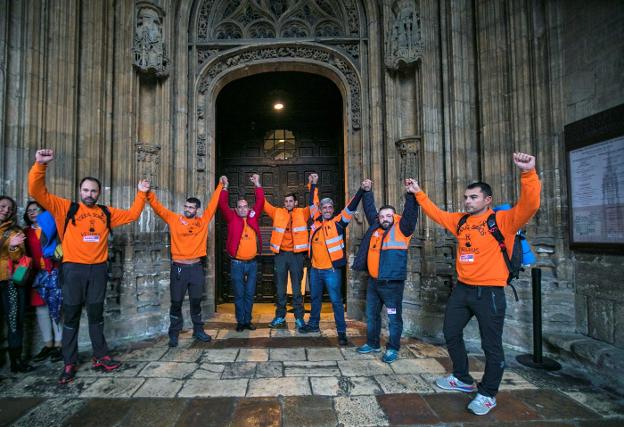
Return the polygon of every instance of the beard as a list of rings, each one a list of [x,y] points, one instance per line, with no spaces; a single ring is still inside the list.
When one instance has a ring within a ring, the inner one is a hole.
[[[381,227],[383,230],[387,230],[391,227],[393,223],[388,221],[381,222]]]
[[[195,217],[195,213],[193,213],[185,211],[184,214],[184,215],[186,218],[191,219]]]
[[[91,207],[95,205],[97,201],[98,200],[90,197],[86,197],[81,199],[84,204]]]

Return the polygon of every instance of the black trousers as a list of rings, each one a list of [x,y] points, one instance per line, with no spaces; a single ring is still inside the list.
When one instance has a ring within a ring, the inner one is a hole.
[[[502,345],[502,337],[506,306],[504,287],[496,286],[473,286],[459,283],[453,290],[446,307],[443,331],[450,357],[453,363],[453,375],[461,381],[471,385],[474,381],[469,372],[469,364],[463,336],[463,330],[472,317],[476,316],[479,328],[482,348],[485,354],[486,362],[485,371],[482,379],[478,386],[478,392],[485,396],[492,397],[496,396],[502,377],[505,365],[504,353]]]
[[[177,336],[183,328],[182,304],[187,291],[189,292],[190,311],[194,331],[203,330],[203,323],[201,317],[201,302],[203,290],[204,278],[204,272],[201,262],[190,264],[182,264],[173,262],[171,267],[170,278],[170,298],[171,300],[169,336]]]
[[[76,364],[78,360],[78,340],[80,320],[83,304],[86,304],[89,327],[89,333],[95,358],[100,358],[108,354],[108,347],[104,335],[104,326],[103,309],[108,276],[106,263],[94,264],[67,263],[62,264],[60,275],[63,297],[64,321],[62,339],[62,351],[65,364]]]
[[[7,325],[7,340],[9,349],[20,349],[21,352],[23,337],[23,322],[25,303],[25,291],[23,287],[19,287],[8,281],[0,281],[0,298]]]

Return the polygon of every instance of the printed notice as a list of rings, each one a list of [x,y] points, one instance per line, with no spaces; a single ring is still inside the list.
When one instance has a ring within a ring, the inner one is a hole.
[[[624,135],[616,138],[578,149],[570,151],[570,178],[573,239],[574,243],[624,243]]]

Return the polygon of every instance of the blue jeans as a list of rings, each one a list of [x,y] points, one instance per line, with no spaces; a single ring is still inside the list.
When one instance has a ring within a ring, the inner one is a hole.
[[[324,286],[327,288],[332,305],[337,332],[346,332],[346,325],[344,311],[344,307],[341,293],[342,273],[342,269],[321,269],[311,268],[310,277],[311,307],[311,311],[308,323],[311,326],[318,327],[320,319],[320,314],[322,302],[322,295]]]
[[[382,306],[385,305],[388,316],[389,324],[389,340],[386,348],[396,350],[400,350],[400,340],[403,328],[402,313],[402,304],[404,289],[404,281],[381,281],[369,277],[367,289],[367,302],[366,306],[367,320],[367,342],[371,347],[380,348],[381,314]]]
[[[251,322],[251,316],[256,288],[257,262],[254,260],[246,261],[242,261],[235,259],[231,259],[231,277],[235,299],[235,313],[238,324],[247,324]]]

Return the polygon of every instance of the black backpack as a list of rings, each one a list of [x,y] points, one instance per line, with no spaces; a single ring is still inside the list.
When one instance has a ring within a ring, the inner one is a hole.
[[[70,220],[75,227],[75,215],[79,208],[79,203],[75,202],[71,202],[71,204],[66,216],[63,232],[65,232]],[[111,215],[110,211],[107,206],[98,204],[97,206],[102,210],[106,217],[107,228],[109,229],[109,233],[112,234],[111,219]]]
[[[522,254],[523,256],[522,241],[525,237],[517,233],[514,238],[513,249],[511,259],[509,256],[504,237],[497,224],[496,219],[496,214],[494,212],[488,216],[487,221],[488,230],[496,240],[500,249],[509,272],[507,283],[511,286],[515,296],[516,301],[518,301],[518,296],[516,290],[511,283],[513,279],[518,278],[520,271],[523,271],[522,264]],[[466,214],[460,218],[457,226],[457,230],[456,234],[458,235],[461,228],[470,216],[470,214]]]

